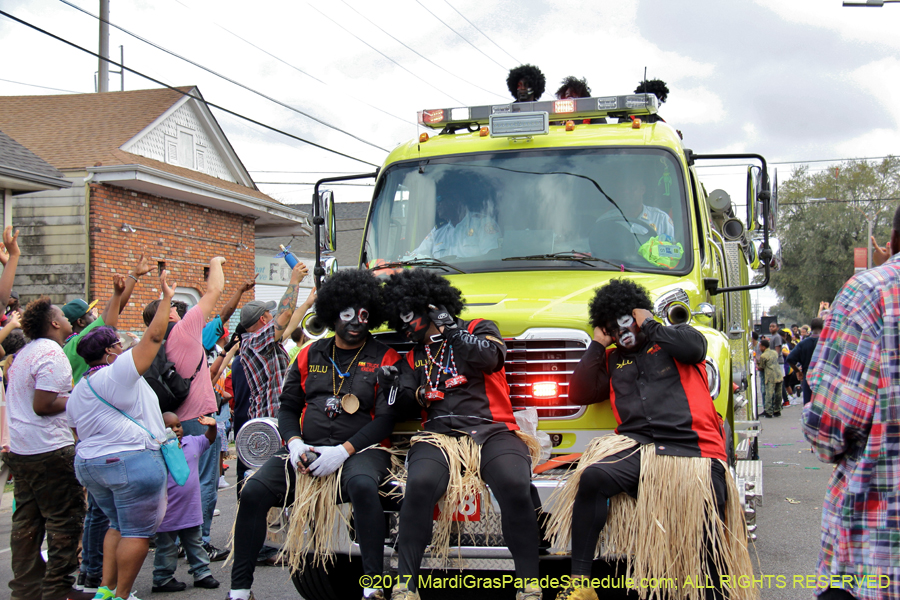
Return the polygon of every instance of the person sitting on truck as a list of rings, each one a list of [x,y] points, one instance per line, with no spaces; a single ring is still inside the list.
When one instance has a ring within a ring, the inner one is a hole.
[[[546,78],[539,68],[530,64],[524,64],[510,70],[507,80],[507,85],[509,90],[516,102],[529,102],[538,100],[544,92],[546,84]]]
[[[574,76],[568,76],[562,80],[561,85],[556,92],[557,99],[584,98],[589,98],[591,95],[591,90],[587,83],[586,78],[579,79]],[[607,120],[603,117],[591,119],[583,119],[583,124],[606,124]],[[565,121],[554,122],[555,125],[565,125]]]
[[[564,548],[572,541],[572,584],[559,592],[557,599],[597,600],[597,594],[584,578],[589,578],[601,533],[605,533],[607,553],[630,555],[625,576],[638,581],[662,577],[706,583],[698,586],[680,585],[674,597],[660,587],[661,598],[700,599],[710,584],[722,599],[720,575],[734,581],[753,572],[746,546],[746,525],[735,485],[728,471],[723,425],[710,396],[704,364],[707,348],[706,337],[688,324],[665,327],[653,319],[648,291],[629,279],[614,279],[597,290],[588,307],[594,338],[574,371],[569,390],[570,403],[587,405],[609,400],[618,424],[615,434],[594,438],[582,455],[577,468],[554,499],[550,530],[554,547]],[[753,590],[731,586],[731,600],[754,597]]]
[[[440,193],[436,197],[436,224],[411,255],[438,258],[453,256],[460,258],[482,257],[489,251],[499,247],[500,228],[492,217],[484,212],[486,202],[477,199],[486,192],[479,177],[465,182],[461,176],[449,179],[445,176],[441,181],[438,189]]]
[[[454,508],[480,497],[473,509],[487,510],[490,497],[483,484],[488,484],[500,507],[503,537],[513,558],[518,581],[517,600],[539,600],[539,527],[531,488],[532,452],[540,449],[528,445],[514,418],[504,371],[506,347],[495,323],[481,319],[465,321],[458,317],[464,307],[460,291],[435,272],[415,268],[391,275],[384,288],[385,304],[391,308],[388,324],[416,344],[407,354],[401,373],[401,388],[417,390],[409,408],[423,417],[422,432],[413,436],[407,460],[407,477],[397,544],[399,583],[392,590],[392,600],[418,600],[418,575],[425,550],[431,541],[435,556],[448,558]],[[443,496],[444,500],[432,542],[433,508]]]
[[[379,445],[390,436],[395,421],[388,403],[389,386],[397,376],[396,368],[386,370],[400,360],[398,353],[373,338],[369,331],[385,321],[379,281],[367,271],[348,270],[335,273],[320,286],[316,303],[319,316],[336,333],[304,347],[289,368],[281,394],[278,421],[280,434],[286,445],[245,481],[234,526],[234,560],[229,598],[246,600],[253,597],[251,591],[256,558],[266,538],[268,509],[293,504],[284,552],[293,571],[303,571],[307,552],[311,553],[316,567],[333,553],[330,540],[337,507],[325,498],[352,503],[356,537],[362,557],[363,572],[376,582],[383,574],[385,523],[379,490],[387,480],[392,455]],[[365,588],[363,598],[384,599],[382,589]],[[294,504],[294,497],[302,497],[306,501]],[[303,535],[307,528],[313,535]]]

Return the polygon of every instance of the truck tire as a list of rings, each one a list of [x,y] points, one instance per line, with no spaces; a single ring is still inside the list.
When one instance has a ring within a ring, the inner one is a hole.
[[[327,571],[321,566],[312,566],[310,557],[306,567],[302,572],[292,571],[291,578],[297,592],[306,600],[342,600],[361,596],[361,589],[359,585],[359,580],[363,573],[361,558],[356,556],[352,562],[346,555],[336,555],[335,562],[329,565]]]

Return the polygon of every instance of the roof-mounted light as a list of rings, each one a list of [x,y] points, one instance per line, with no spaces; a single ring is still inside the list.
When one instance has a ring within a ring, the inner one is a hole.
[[[658,100],[654,94],[631,94],[631,95],[553,100],[439,109],[425,110],[418,113],[419,123],[430,128],[454,130],[470,125],[484,126],[490,123],[491,116],[501,115],[520,116],[531,113],[547,113],[549,120],[560,121],[567,119],[589,119],[602,118],[610,115],[619,117],[654,114],[658,111]]]
[[[576,105],[575,99],[570,98],[568,99],[564,99],[558,100],[554,102],[554,112],[558,114],[571,113],[575,111]]]
[[[535,135],[541,135],[549,133],[549,118],[547,112],[531,112],[527,113],[493,114],[489,118],[490,137],[527,137]]]

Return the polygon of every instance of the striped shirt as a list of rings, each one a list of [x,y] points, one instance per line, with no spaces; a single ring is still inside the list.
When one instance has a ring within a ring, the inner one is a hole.
[[[822,519],[822,544],[818,561],[818,576],[854,576],[853,583],[841,586],[859,600],[900,599],[900,297],[900,255],[894,255],[882,266],[859,273],[849,280],[836,297],[813,356],[809,378],[813,400],[806,406],[803,417],[804,432],[822,461],[836,464],[825,498]]]
[[[273,318],[269,323],[257,332],[244,334],[241,340],[240,355],[250,392],[249,418],[276,417],[280,403],[279,398],[289,361],[288,356],[281,343],[276,337],[275,326],[276,322]]]

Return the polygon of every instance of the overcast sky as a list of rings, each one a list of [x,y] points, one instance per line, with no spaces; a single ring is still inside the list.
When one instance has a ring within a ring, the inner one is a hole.
[[[381,164],[388,149],[417,134],[416,111],[429,108],[496,103],[511,99],[504,83],[509,68],[525,62],[537,64],[547,76],[547,100],[565,75],[586,76],[595,96],[630,93],[644,74],[667,81],[671,93],[660,113],[684,134],[685,144],[697,153],[756,152],[775,162],[896,155],[900,131],[900,3],[879,8],[842,8],[840,0],[599,0],[585,1],[401,0],[385,1],[335,0],[240,2],[229,0],[111,0],[110,22],[288,105],[349,132],[367,143],[326,127],[111,28],[110,48],[114,59],[124,44],[126,65],[172,85],[197,85],[206,99],[254,119],[373,164]],[[97,59],[0,15],[0,96],[60,93],[35,86],[92,93]],[[372,166],[320,150],[212,110],[255,181],[312,182],[324,172],[366,172]],[[98,47],[98,21],[58,0],[0,0],[1,9],[93,51]],[[723,187],[739,202],[744,194],[743,168],[709,168],[702,172],[708,190]],[[259,184],[262,190],[285,203],[309,202],[310,186]],[[340,187],[336,195],[343,200],[367,200],[370,188]],[[158,86],[126,72],[126,90]],[[66,0],[97,15],[99,1]],[[778,165],[780,180],[790,173],[791,165]],[[110,90],[120,89],[119,76],[110,76]],[[828,168],[828,163],[813,163],[811,169]]]

